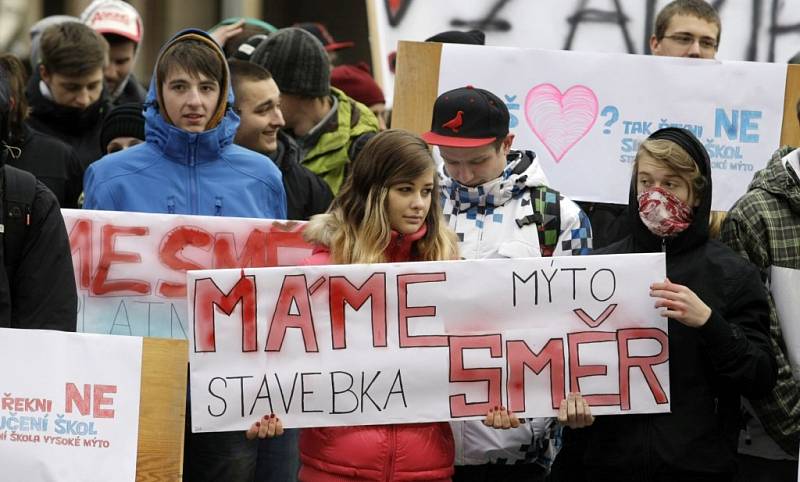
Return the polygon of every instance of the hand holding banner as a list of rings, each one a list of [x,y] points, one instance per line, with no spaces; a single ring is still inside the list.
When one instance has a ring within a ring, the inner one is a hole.
[[[581,391],[595,414],[669,412],[667,320],[660,317],[648,290],[652,282],[665,279],[664,254],[653,254],[360,265],[343,265],[237,270],[191,271],[188,275],[190,322],[190,362],[193,432],[243,430],[265,413],[276,413],[287,427],[306,427],[439,421],[455,419],[482,419],[493,406],[506,406],[521,416],[554,416],[568,391]]]

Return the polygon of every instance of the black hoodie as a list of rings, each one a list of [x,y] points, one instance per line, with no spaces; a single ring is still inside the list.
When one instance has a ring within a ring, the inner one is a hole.
[[[710,163],[702,145],[687,131],[672,128],[666,137],[681,140],[709,182],[689,228],[673,238],[664,239],[652,234],[639,218],[635,175],[631,181],[628,216],[631,235],[593,254],[640,253],[666,251],[667,277],[673,282],[687,286],[712,309],[711,317],[702,328],[691,328],[672,319],[668,321],[670,361],[671,413],[598,417],[593,426],[575,433],[586,445],[582,455],[587,480],[643,481],[730,480],[737,469],[735,459],[740,423],[740,396],[760,397],[770,392],[776,380],[776,367],[769,343],[769,309],[765,290],[756,268],[723,244],[707,237],[711,201]],[[660,137],[658,131],[650,137]]]
[[[77,320],[77,294],[69,241],[64,221],[57,200],[45,185],[37,180],[33,199],[30,209],[30,222],[19,235],[23,237],[19,259],[0,262],[0,319],[0,327],[75,331]],[[0,153],[0,186],[5,187],[5,171],[3,167],[9,154],[3,149]],[[18,223],[8,223],[6,230],[17,229]],[[5,194],[3,193],[0,203],[5,205]],[[15,269],[8,271],[3,268],[13,265]]]
[[[19,155],[14,154],[8,157],[8,164],[31,173],[53,192],[62,208],[78,208],[78,199],[82,191],[84,169],[71,146],[52,136],[46,135],[34,130],[30,126],[23,124],[22,139],[13,139],[13,145],[20,149]]]
[[[47,98],[41,92],[40,83],[41,77],[35,68],[27,87],[26,93],[31,110],[30,114],[26,122],[34,129],[44,134],[53,136],[71,146],[77,155],[84,170],[91,163],[104,155],[99,146],[99,137],[102,126],[103,117],[108,109],[108,104],[105,89],[99,100],[85,109],[62,106]]]

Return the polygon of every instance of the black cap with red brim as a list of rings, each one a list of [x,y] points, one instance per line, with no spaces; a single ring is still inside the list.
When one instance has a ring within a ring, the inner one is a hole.
[[[433,118],[431,130],[422,134],[422,138],[429,144],[448,147],[463,147],[467,148],[484,146],[507,136],[509,131],[509,112],[504,103],[496,96],[489,91],[471,86],[467,86],[449,91],[442,94],[436,99],[433,110]]]

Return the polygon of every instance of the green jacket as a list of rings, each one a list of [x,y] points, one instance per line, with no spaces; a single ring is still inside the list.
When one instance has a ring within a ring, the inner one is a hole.
[[[316,143],[305,155],[303,165],[326,181],[335,195],[339,190],[347,173],[347,166],[350,161],[349,152],[352,143],[363,134],[377,132],[379,128],[377,119],[371,111],[364,105],[350,98],[340,90],[331,86],[331,94],[338,99],[337,114],[331,118],[329,125],[323,127],[324,132]]]
[[[759,268],[763,280],[767,281],[771,265],[800,270],[800,181],[786,170],[782,160],[794,148],[784,147],[774,153],[766,167],[756,173],[745,195],[737,201],[728,214],[721,230],[721,240],[734,250],[746,257]],[[770,296],[770,317],[771,345],[778,368],[778,379],[775,387],[768,397],[750,402],[767,432],[788,454],[796,456],[800,442],[800,383],[793,377],[776,310]]]

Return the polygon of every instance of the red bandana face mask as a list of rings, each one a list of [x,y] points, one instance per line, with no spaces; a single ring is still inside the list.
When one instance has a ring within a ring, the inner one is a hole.
[[[638,199],[640,218],[647,228],[654,234],[660,237],[670,237],[675,236],[689,227],[693,218],[693,209],[670,192],[661,188],[656,187],[639,194]]]

